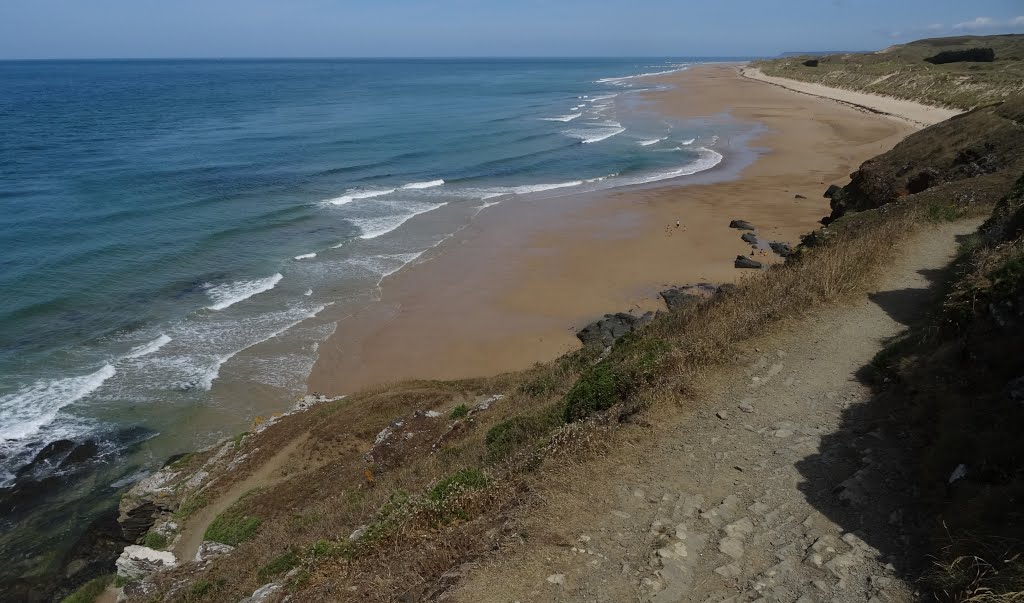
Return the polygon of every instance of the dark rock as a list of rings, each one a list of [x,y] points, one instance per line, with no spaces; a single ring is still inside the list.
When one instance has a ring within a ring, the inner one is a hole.
[[[736,294],[739,289],[735,284],[729,283],[725,283],[718,287],[718,288],[714,295],[715,299],[723,299],[731,296]]]
[[[17,475],[20,476],[33,472],[45,464],[51,467],[58,465],[57,459],[66,455],[75,447],[75,443],[70,440],[62,439],[49,443],[41,450],[36,455],[29,463],[18,469]]]
[[[770,242],[769,244],[772,250],[777,254],[782,257],[788,257],[793,254],[793,249],[789,244],[782,242]]]
[[[748,232],[741,235],[741,239],[745,242],[752,245],[758,245],[758,239],[756,235]]]
[[[640,317],[637,317],[627,313],[608,314],[603,318],[585,327],[577,332],[577,336],[586,347],[596,347],[602,349],[612,345],[614,341],[631,332],[649,323],[654,317],[654,312],[649,312]]]
[[[741,255],[736,257],[734,264],[734,268],[740,268],[759,269],[763,267],[761,263],[746,256]]]
[[[1004,390],[1007,397],[1010,401],[1020,405],[1024,405],[1024,375],[1008,382]]]
[[[795,194],[795,199],[806,199],[807,197],[803,195],[799,194]]]
[[[663,299],[670,312],[683,308],[699,304],[704,299],[702,296],[691,293],[683,288],[673,288],[663,291],[659,294]]]
[[[730,228],[753,231],[756,228],[751,224],[744,220],[732,220],[729,225]]]
[[[926,168],[907,181],[907,189],[910,194],[914,194],[925,191],[940,182],[941,176],[938,171],[932,168]]]
[[[827,189],[823,195],[823,197],[828,198],[832,198],[836,192],[842,189],[838,185],[832,184]]]
[[[64,575],[57,587],[57,595],[66,596],[77,587],[94,578],[111,573],[115,562],[125,546],[133,543],[125,539],[117,520],[118,514],[116,505],[110,505],[93,520],[64,556],[61,565],[66,568]]]
[[[686,285],[678,287],[673,287],[664,291],[659,294],[664,300],[669,311],[673,311],[698,304],[711,297],[719,288],[709,283],[700,283],[695,285]]]
[[[93,439],[89,439],[75,447],[64,459],[60,464],[59,468],[63,470],[71,468],[95,457],[99,451],[98,443]]]
[[[167,512],[167,508],[150,501],[146,501],[130,510],[126,513],[122,513],[118,519],[124,539],[131,543],[139,542],[161,515]]]
[[[803,66],[810,67],[818,67],[819,65],[819,60],[815,59],[810,59],[803,62],[802,63]]]

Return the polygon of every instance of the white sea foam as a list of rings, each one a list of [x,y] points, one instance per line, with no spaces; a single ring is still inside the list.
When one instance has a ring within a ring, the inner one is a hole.
[[[687,140],[681,141],[682,146],[683,145],[690,145],[694,143],[696,139],[694,138],[692,138]]]
[[[0,442],[7,440],[19,440],[32,436],[45,426],[53,422],[61,409],[93,393],[117,372],[112,364],[107,364],[98,370],[90,374],[53,380],[40,380],[17,391],[0,397]]]
[[[689,67],[685,66],[680,66],[672,69],[638,74],[627,76],[619,77],[603,78],[598,80],[594,83],[612,83],[612,84],[624,82],[632,79],[664,75],[685,71]]]
[[[343,196],[327,200],[321,203],[327,205],[332,205],[336,206],[348,204],[356,200],[370,198],[387,195],[393,193],[397,189],[377,189],[379,190],[348,191]]]
[[[363,218],[351,218],[348,220],[361,230],[360,239],[373,239],[395,230],[414,216],[437,209],[448,204],[444,202],[439,204],[401,204],[396,207],[405,211],[401,214]]]
[[[320,305],[308,312],[304,312],[296,319],[262,337],[235,350],[215,358],[213,362],[207,366],[202,375],[193,384],[207,391],[212,389],[213,382],[218,379],[221,367],[229,360],[238,354],[256,345],[277,337],[303,321],[314,317],[328,305]]]
[[[207,308],[216,311],[222,310],[248,298],[274,288],[283,277],[279,272],[269,277],[252,281],[239,281],[210,288],[206,293],[215,303]]]
[[[148,355],[157,351],[173,339],[165,334],[161,333],[157,338],[145,344],[143,344],[132,349],[125,357],[125,359],[133,359]]]
[[[721,154],[701,146],[698,150],[699,156],[697,160],[679,168],[637,176],[625,178],[621,181],[621,185],[630,185],[645,184],[694,174],[711,169],[720,163],[723,158]]]
[[[311,296],[313,292],[313,290],[308,288],[304,294],[304,296]]]
[[[599,142],[620,134],[627,130],[617,122],[604,122],[591,128],[570,130],[563,132],[568,136],[579,139],[584,144],[589,144]]]
[[[311,259],[317,257],[317,253],[306,253],[308,254],[303,254],[295,256],[294,257],[295,260],[300,260]]]
[[[585,182],[580,180],[566,182],[556,183],[525,185],[512,188],[511,191],[516,194],[527,194],[540,192],[557,189],[573,187],[581,185]]]
[[[667,139],[667,136],[662,138],[653,139],[640,141],[637,143],[641,146],[650,146],[658,143],[662,141]]]
[[[349,260],[352,264],[363,268],[378,275],[377,286],[379,286],[385,278],[399,271],[407,265],[420,257],[425,251],[399,254],[385,254],[356,258]]]
[[[403,189],[414,189],[424,189],[436,187],[443,185],[446,182],[442,179],[435,180],[422,182],[415,182],[407,184],[401,187]]]
[[[580,117],[583,113],[576,113],[574,114],[564,115],[555,117],[539,118],[544,121],[568,122]]]

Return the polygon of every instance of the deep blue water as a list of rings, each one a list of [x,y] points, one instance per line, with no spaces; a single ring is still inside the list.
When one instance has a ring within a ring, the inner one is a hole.
[[[645,107],[639,92],[651,87],[632,75],[678,69],[684,59],[623,60],[445,60],[35,61],[0,63],[0,439],[0,480],[48,441],[111,429],[132,408],[132,422],[146,422],[145,408],[154,409],[153,429],[165,431],[178,409],[217,403],[215,393],[227,362],[242,362],[236,354],[275,335],[282,341],[268,371],[255,366],[237,372],[276,391],[298,392],[329,327],[302,322],[330,304],[367,296],[383,276],[401,268],[487,206],[531,196],[560,194],[653,181],[711,167],[719,158],[710,132],[667,121]],[[451,217],[448,231],[417,229],[417,216],[444,207]]]

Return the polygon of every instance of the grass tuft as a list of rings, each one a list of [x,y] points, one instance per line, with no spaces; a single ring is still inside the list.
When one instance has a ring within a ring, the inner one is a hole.
[[[105,575],[91,580],[82,585],[71,594],[62,599],[62,603],[93,603],[104,591],[113,580],[114,575]]]

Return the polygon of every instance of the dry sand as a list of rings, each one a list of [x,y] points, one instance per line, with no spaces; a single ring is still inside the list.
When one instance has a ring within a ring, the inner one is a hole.
[[[907,100],[887,96],[829,87],[824,85],[785,78],[766,75],[757,68],[746,67],[741,70],[744,77],[780,86],[794,91],[834,100],[843,103],[865,108],[889,117],[906,121],[919,126],[929,126],[960,114],[961,110],[931,106]]]
[[[763,239],[797,243],[799,235],[815,228],[829,208],[821,193],[831,183],[846,184],[849,173],[865,160],[892,147],[916,127],[846,105],[741,77],[736,65],[708,65],[657,79],[675,87],[649,95],[663,113],[680,118],[706,118],[712,122],[739,120],[763,123],[767,130],[752,142],[759,152],[756,160],[742,168],[737,160],[745,151],[729,139],[714,147],[727,158],[720,167],[702,175],[601,195],[590,194],[503,204],[483,212],[469,226],[436,250],[432,259],[407,268],[384,281],[380,301],[339,322],[336,334],[323,344],[309,382],[309,390],[337,395],[380,383],[415,378],[469,378],[525,368],[535,362],[549,360],[580,345],[573,332],[607,312],[662,308],[656,293],[668,284],[735,281],[743,272],[732,267],[735,256],[751,252],[728,221],[739,218],[756,224]],[[674,229],[675,220],[681,220],[685,228]]]

